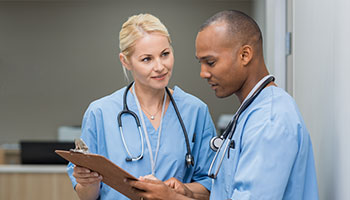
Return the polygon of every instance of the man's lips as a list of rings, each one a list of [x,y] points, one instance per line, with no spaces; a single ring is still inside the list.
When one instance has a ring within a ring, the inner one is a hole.
[[[218,84],[214,83],[210,83],[209,81],[209,84],[213,90],[214,89],[217,88]]]

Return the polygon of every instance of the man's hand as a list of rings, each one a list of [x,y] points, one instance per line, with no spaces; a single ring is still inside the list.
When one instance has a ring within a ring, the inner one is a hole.
[[[176,192],[173,188],[169,187],[163,182],[160,180],[156,179],[156,180],[148,178],[149,177],[140,177],[138,181],[132,180],[126,180],[133,188],[137,189],[139,194],[144,198],[142,199],[153,200],[160,200],[164,199],[175,200],[182,200],[191,199],[181,194]]]
[[[173,177],[164,182],[167,186],[175,190],[176,192],[191,198],[193,198],[193,192],[184,184],[180,181],[177,179]]]

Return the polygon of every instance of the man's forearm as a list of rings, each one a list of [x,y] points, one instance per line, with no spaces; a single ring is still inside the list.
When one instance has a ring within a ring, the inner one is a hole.
[[[190,198],[201,200],[209,200],[210,193],[204,186],[199,183],[195,182],[191,183],[186,183],[185,185],[192,193],[192,197]]]

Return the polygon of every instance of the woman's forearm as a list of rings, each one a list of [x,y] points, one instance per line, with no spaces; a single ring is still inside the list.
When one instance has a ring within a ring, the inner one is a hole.
[[[78,183],[75,188],[76,191],[80,200],[96,200],[99,196],[100,187],[100,183],[93,184],[85,186],[82,185]]]

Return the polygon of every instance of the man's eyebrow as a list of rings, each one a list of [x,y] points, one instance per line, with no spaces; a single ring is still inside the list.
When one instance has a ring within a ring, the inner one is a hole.
[[[205,60],[207,60],[214,57],[212,56],[208,55],[210,56],[206,56],[198,58],[199,57],[195,56],[197,60],[201,60],[199,61]]]

